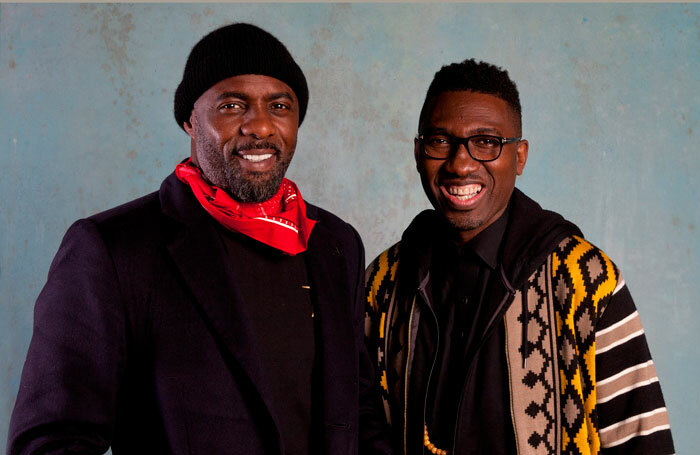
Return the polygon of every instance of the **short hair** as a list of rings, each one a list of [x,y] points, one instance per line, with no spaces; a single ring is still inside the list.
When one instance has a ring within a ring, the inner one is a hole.
[[[510,78],[506,70],[489,63],[472,59],[467,59],[461,62],[443,66],[435,75],[428,89],[424,103],[420,113],[418,129],[421,134],[428,117],[432,112],[434,101],[441,93],[452,91],[469,91],[497,96],[508,103],[515,113],[516,127],[518,134],[521,134],[521,106],[518,91],[516,85]]]

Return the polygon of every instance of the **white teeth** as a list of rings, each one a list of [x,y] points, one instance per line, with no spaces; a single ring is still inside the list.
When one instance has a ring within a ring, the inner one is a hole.
[[[245,155],[241,155],[243,159],[245,159],[250,161],[257,162],[263,161],[272,157],[274,155],[272,154],[263,154],[257,155],[243,154]]]
[[[447,187],[447,192],[451,195],[455,197],[460,200],[465,200],[469,199],[473,197],[481,191],[483,185],[477,184],[469,184],[471,185],[457,186],[451,186]]]

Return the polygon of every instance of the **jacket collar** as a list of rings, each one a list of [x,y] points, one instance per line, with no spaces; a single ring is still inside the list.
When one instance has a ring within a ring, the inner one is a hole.
[[[539,204],[515,187],[509,204],[511,208],[502,247],[501,262],[506,276],[516,289],[523,285],[528,278],[545,260],[563,239],[572,235],[584,236],[578,227],[555,212],[543,209]]]
[[[561,240],[570,235],[582,235],[580,229],[555,212],[542,209],[539,204],[515,188],[509,202],[509,211],[508,220],[503,237],[499,255],[499,267],[503,268],[505,278],[517,289],[554,249]],[[415,217],[402,236],[401,247],[401,262],[406,264],[405,273],[414,274],[412,283],[422,283],[429,274],[430,255],[432,251],[431,242],[425,242],[439,229],[443,229],[445,222],[436,210],[425,210]]]

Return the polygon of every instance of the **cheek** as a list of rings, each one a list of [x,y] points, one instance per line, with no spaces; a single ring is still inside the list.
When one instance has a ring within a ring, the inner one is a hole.
[[[205,129],[203,129],[204,134],[208,137],[210,141],[219,144],[224,143],[233,136],[239,127],[239,123],[235,117],[236,116],[216,115],[212,115],[207,118]]]
[[[222,150],[223,146],[218,136],[207,132],[198,136],[198,145],[206,149],[207,153],[210,155],[214,154],[219,155]]]
[[[494,179],[495,191],[497,195],[505,197],[511,192],[515,182],[516,174],[516,170],[515,163],[508,163],[507,165],[499,167],[498,169],[493,169],[491,173]]]
[[[419,166],[419,171],[421,176],[425,181],[430,183],[430,185],[437,186],[436,178],[439,173],[440,169],[440,163],[436,161],[432,161],[424,160]]]
[[[294,153],[297,143],[297,136],[295,131],[294,134],[286,136],[286,141],[290,150],[291,153]]]
[[[227,139],[226,130],[222,128],[210,128],[207,133],[208,136],[211,142],[219,146],[225,143]]]
[[[284,141],[290,148],[294,148],[296,146],[298,129],[297,125],[292,124],[288,122],[285,122],[277,126],[279,130]]]
[[[421,182],[424,192],[431,203],[437,208],[441,195],[436,177],[439,171],[440,166],[427,166],[423,163],[418,165],[419,174],[421,179]]]

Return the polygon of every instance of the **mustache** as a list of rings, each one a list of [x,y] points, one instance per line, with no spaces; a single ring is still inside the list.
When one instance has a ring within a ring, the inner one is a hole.
[[[277,154],[281,153],[280,148],[273,143],[268,141],[262,141],[258,142],[254,142],[236,147],[234,150],[235,154],[244,151],[264,149],[273,149]]]

